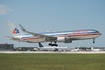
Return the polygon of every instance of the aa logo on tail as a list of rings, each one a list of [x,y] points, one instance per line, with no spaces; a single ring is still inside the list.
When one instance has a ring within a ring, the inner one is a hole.
[[[18,29],[16,28],[15,28],[12,33],[13,34],[19,34],[20,33]]]

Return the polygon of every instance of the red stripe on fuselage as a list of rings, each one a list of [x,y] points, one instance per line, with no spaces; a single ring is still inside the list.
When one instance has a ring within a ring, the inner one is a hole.
[[[23,40],[31,40],[38,39],[40,38],[23,38]]]

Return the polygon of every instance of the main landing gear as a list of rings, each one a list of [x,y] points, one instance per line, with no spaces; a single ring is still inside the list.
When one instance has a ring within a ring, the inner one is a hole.
[[[58,46],[58,43],[57,45],[55,41],[55,44],[52,44],[52,42],[47,45],[52,46]]]
[[[95,39],[93,39],[93,43],[95,43]]]

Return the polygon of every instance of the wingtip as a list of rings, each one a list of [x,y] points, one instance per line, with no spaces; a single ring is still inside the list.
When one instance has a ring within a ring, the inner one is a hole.
[[[11,21],[7,21],[7,23],[13,23]]]
[[[22,30],[22,31],[26,31],[26,30],[20,23],[19,25]]]

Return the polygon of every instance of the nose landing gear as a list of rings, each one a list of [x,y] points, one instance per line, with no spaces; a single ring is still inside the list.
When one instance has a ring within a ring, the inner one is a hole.
[[[95,39],[93,39],[93,43],[95,43]]]

